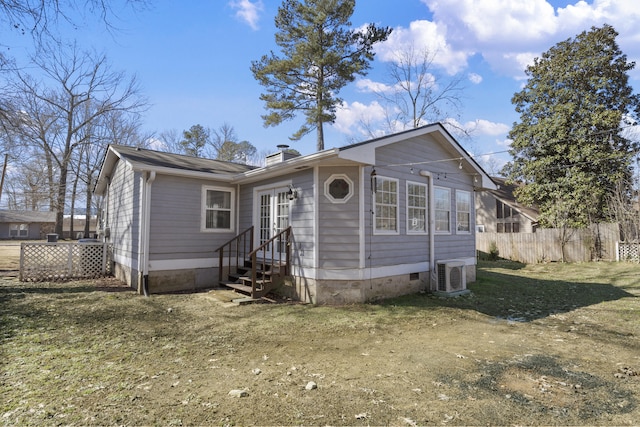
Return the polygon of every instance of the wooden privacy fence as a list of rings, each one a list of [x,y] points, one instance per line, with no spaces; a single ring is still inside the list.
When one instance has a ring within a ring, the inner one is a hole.
[[[595,260],[618,260],[617,245],[620,238],[618,224],[601,224],[585,229],[574,229],[564,230],[566,242],[563,249],[561,243],[562,229],[539,229],[534,233],[476,233],[476,246],[479,251],[489,253],[493,241],[496,245],[499,252],[498,257],[529,264],[554,261],[579,262],[585,262]]]
[[[83,278],[94,278],[107,276],[112,274],[112,246],[106,243],[81,242],[75,243],[22,243],[20,257],[20,281],[59,281]]]

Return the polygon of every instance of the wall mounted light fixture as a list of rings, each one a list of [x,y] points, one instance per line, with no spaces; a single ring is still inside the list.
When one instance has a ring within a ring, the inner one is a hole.
[[[287,196],[289,200],[293,200],[297,199],[298,195],[298,193],[296,189],[290,184],[289,187],[289,189],[287,193]]]

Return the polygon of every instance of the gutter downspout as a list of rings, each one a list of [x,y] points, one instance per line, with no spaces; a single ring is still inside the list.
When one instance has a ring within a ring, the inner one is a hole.
[[[141,213],[140,217],[141,219],[139,234],[139,248],[138,265],[139,273],[138,290],[142,292],[145,296],[149,296],[149,285],[148,281],[149,277],[149,259],[150,219],[151,193],[151,188],[156,176],[156,171],[147,171],[141,178],[142,182]]]
[[[429,210],[429,256],[430,278],[430,290],[434,290],[433,286],[436,282],[435,259],[435,212],[433,188],[433,181],[431,172],[423,170],[421,170],[418,175],[428,178]]]

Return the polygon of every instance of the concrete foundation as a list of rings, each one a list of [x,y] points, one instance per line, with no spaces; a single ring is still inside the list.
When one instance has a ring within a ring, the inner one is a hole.
[[[327,305],[336,305],[369,302],[428,290],[429,285],[429,272],[421,272],[413,281],[409,274],[364,280],[318,280],[301,277],[289,277],[279,289],[281,293],[291,298],[312,304]]]
[[[412,275],[407,274],[362,280],[326,280],[314,279],[298,276],[288,276],[278,290],[279,294],[307,303],[322,305],[338,305],[370,302],[419,292],[436,290],[431,286],[430,272],[427,271]],[[218,287],[218,268],[204,268],[202,269],[190,269],[159,271],[149,272],[149,293],[153,294],[170,292],[187,291]],[[138,283],[138,272],[119,264],[115,264],[114,271],[116,278],[125,282],[142,294],[142,283]],[[476,278],[476,265],[466,265],[467,283],[475,282]]]

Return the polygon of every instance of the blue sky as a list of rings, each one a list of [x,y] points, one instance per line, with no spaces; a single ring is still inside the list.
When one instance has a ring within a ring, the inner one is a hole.
[[[618,43],[631,62],[640,60],[640,5],[634,0],[553,1],[547,0],[405,0],[383,1],[359,0],[351,22],[355,28],[370,22],[395,29],[388,41],[376,47],[377,56],[368,75],[351,84],[340,93],[346,103],[339,109],[336,123],[326,127],[325,147],[329,148],[345,145],[350,141],[366,139],[358,125],[364,119],[372,121],[380,118],[380,105],[369,89],[384,80],[388,62],[398,50],[410,45],[439,52],[434,64],[438,72],[463,75],[465,86],[461,116],[455,119],[461,126],[475,130],[470,138],[460,142],[492,172],[508,159],[508,130],[518,118],[511,103],[511,97],[523,86],[525,66],[553,45],[595,25],[610,24],[620,33]],[[90,23],[65,33],[66,37],[77,39],[79,44],[105,53],[113,68],[136,75],[152,106],[144,117],[144,130],[158,134],[171,129],[181,132],[196,124],[218,129],[225,122],[234,127],[239,139],[251,142],[259,151],[272,152],[278,144],[289,144],[305,155],[316,150],[315,132],[296,142],[287,139],[302,123],[302,117],[277,127],[263,128],[261,116],[266,111],[259,98],[263,88],[255,81],[250,71],[250,63],[272,50],[276,50],[273,21],[281,2],[277,0],[219,0],[197,1],[151,0],[151,7],[143,11],[121,13],[118,32],[111,35],[101,27]],[[13,37],[12,52],[17,55],[30,45],[28,38]],[[631,73],[633,88],[640,89],[640,69]]]

